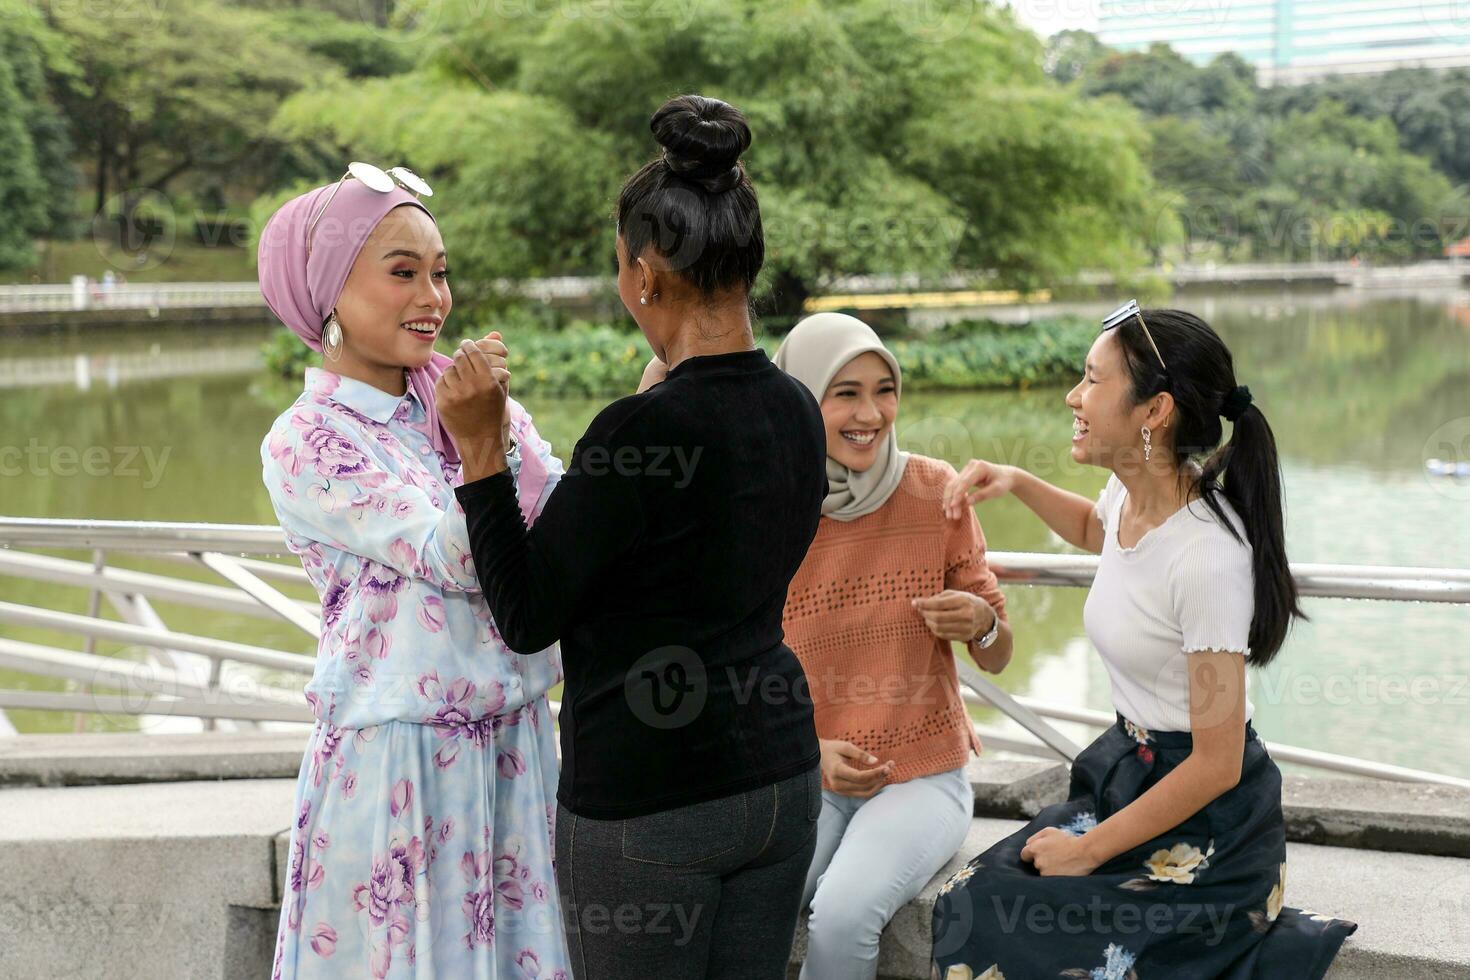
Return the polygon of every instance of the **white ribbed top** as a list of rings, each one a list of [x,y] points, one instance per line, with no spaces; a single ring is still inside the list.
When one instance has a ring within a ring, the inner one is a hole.
[[[1114,474],[1103,489],[1094,508],[1104,526],[1104,541],[1098,571],[1084,607],[1084,626],[1109,672],[1115,710],[1146,729],[1162,731],[1190,730],[1189,678],[1185,653],[1211,650],[1234,651],[1249,655],[1248,639],[1253,612],[1252,550],[1247,542],[1236,541],[1202,501],[1195,500],[1146,533],[1133,548],[1120,548],[1117,538],[1118,519],[1128,491]],[[1244,532],[1238,516],[1222,495],[1219,502],[1237,530]],[[1250,719],[1254,709],[1247,697],[1246,718]]]

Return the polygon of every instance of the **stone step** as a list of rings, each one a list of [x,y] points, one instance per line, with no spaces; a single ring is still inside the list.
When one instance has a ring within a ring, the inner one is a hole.
[[[26,735],[0,739],[0,788],[20,786],[61,786],[225,779],[296,778],[307,734],[296,732],[226,732],[158,735],[118,734]],[[1369,780],[1286,775],[1283,790],[1288,836],[1293,841],[1470,858],[1470,791],[1450,787]],[[969,772],[976,799],[975,816],[1029,819],[1043,806],[1066,797],[1067,769],[1059,763],[998,760],[988,756],[970,761]]]
[[[294,779],[234,779],[68,787],[21,787],[0,792],[0,836],[10,897],[7,942],[0,944],[0,977],[58,976],[118,980],[180,976],[228,979],[268,975],[291,816]],[[1358,921],[1333,969],[1330,980],[1464,980],[1470,973],[1470,859],[1291,843],[1288,903]],[[963,863],[1021,825],[1015,820],[976,818],[961,850],[893,920],[881,939],[880,972],[891,980],[928,980],[930,917],[939,886]],[[805,953],[805,927],[798,931],[793,964]]]

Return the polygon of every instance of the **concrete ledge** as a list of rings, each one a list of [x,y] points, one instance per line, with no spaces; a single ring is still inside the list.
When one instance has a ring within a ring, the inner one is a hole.
[[[290,825],[294,780],[237,780],[222,782],[55,788],[19,788],[0,792],[0,841],[10,898],[0,947],[0,976],[119,980],[169,977],[214,978],[268,975],[277,904],[275,837]]]
[[[267,975],[286,862],[295,779],[221,781],[57,788],[13,788],[0,792],[0,837],[11,901],[0,948],[0,976],[155,980],[159,977],[240,978]],[[1388,976],[1428,980],[1464,980],[1470,972],[1470,859],[1291,843],[1288,904],[1349,918],[1360,923],[1331,972],[1331,980],[1379,980]],[[976,818],[962,849],[891,922],[881,941],[880,974],[892,980],[929,980],[930,919],[937,890],[959,866],[1022,824],[1016,820]],[[1009,770],[987,785],[1010,786],[1036,776]],[[807,947],[804,922],[793,951],[793,975]],[[1427,813],[1446,801],[1435,799],[1423,804]],[[1026,806],[1025,793],[1007,805]]]
[[[1283,809],[1289,841],[1453,857],[1470,857],[1470,791],[1453,787],[1366,779],[1343,779],[1291,774],[1283,776]],[[1067,767],[1057,762],[972,760],[967,768],[975,794],[975,816],[983,817],[1031,819],[1045,806],[1065,800],[1069,781]]]
[[[68,786],[236,779],[296,779],[307,735],[303,732],[219,733],[154,735],[120,734],[29,735],[0,739],[0,788],[23,786]],[[1285,777],[1283,792],[1288,839],[1299,842],[1470,858],[1470,791],[1418,784],[1291,775]],[[970,760],[968,771],[975,793],[975,816],[1029,820],[1044,806],[1066,798],[1068,769],[1059,763],[986,758]]]
[[[308,736],[303,732],[213,732],[196,734],[94,734],[24,735],[0,739],[0,787],[33,786],[68,786],[232,779],[296,778]]]
[[[1470,791],[1447,786],[1288,775],[1283,781],[1283,806],[1289,840],[1349,847],[1470,858]]]

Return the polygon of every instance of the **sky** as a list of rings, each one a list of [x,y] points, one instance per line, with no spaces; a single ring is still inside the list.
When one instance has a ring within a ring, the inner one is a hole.
[[[1097,11],[1098,3],[1094,0],[1009,0],[1009,4],[1016,12],[1020,21],[1044,37],[1062,30],[1077,28],[1095,31],[1097,27]]]

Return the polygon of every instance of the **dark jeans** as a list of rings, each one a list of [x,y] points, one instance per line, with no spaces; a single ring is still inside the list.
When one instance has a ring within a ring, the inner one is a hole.
[[[655,814],[619,820],[580,818],[558,804],[556,824],[557,878],[575,980],[716,980],[781,980],[785,977],[806,874],[814,851],[822,800],[820,768],[813,769],[768,786]]]

